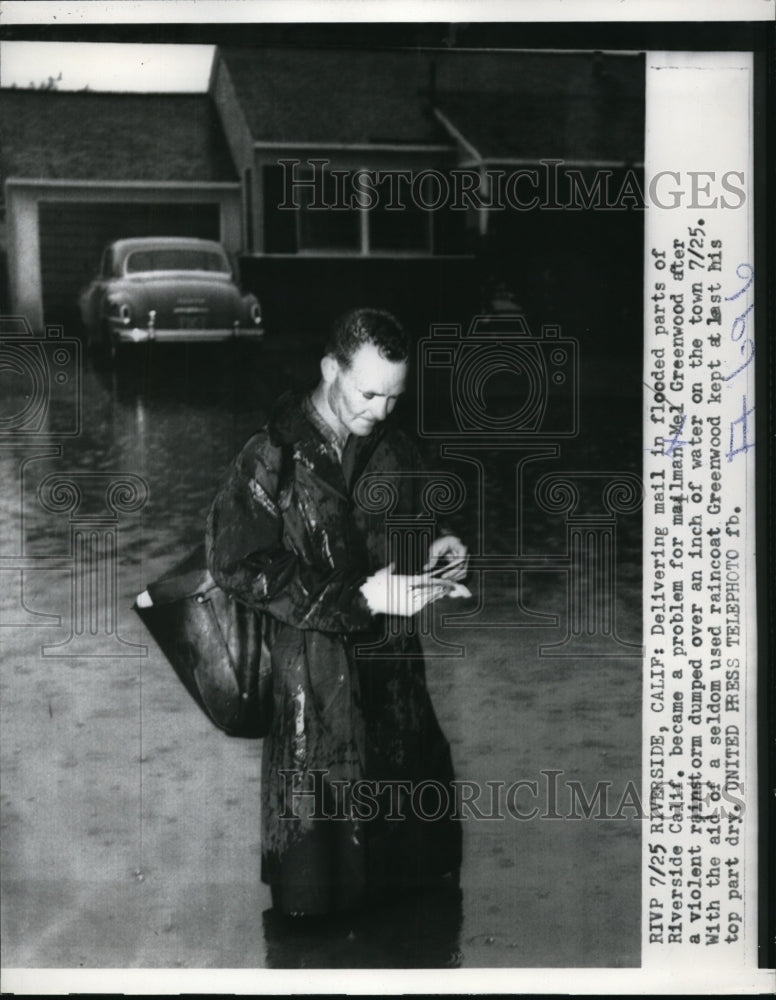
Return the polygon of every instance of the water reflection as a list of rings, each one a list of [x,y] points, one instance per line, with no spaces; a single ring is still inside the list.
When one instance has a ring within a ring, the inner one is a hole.
[[[457,886],[420,893],[381,907],[338,916],[294,918],[282,915],[271,909],[263,912],[263,923],[266,946],[266,966],[271,968],[453,968],[461,965],[460,934],[462,919],[462,892]]]
[[[312,345],[296,342],[242,355],[213,350],[151,351],[120,373],[86,363],[82,376],[81,432],[72,437],[70,397],[52,398],[44,425],[26,437],[4,439],[0,453],[0,559],[5,589],[0,598],[0,624],[26,627],[3,630],[4,782],[23,833],[4,834],[17,861],[15,895],[5,894],[4,950],[34,965],[71,965],[80,961],[88,939],[90,964],[289,968],[395,968],[639,964],[639,824],[611,823],[470,822],[464,832],[463,890],[417,896],[349,918],[296,921],[265,910],[270,891],[259,883],[259,744],[230,742],[200,717],[154,646],[146,660],[40,658],[40,647],[65,641],[72,612],[69,513],[44,510],[37,489],[53,472],[80,480],[83,473],[139,475],[150,493],[143,509],[122,514],[118,522],[118,635],[148,643],[130,607],[135,595],[201,540],[209,503],[229,461],[283,390],[314,377],[318,354]],[[461,661],[428,660],[429,688],[460,779],[486,784],[538,778],[549,767],[586,782],[587,793],[603,778],[619,791],[640,773],[640,669],[637,661],[548,661],[537,658],[537,643],[553,638],[542,630],[474,629],[449,635],[468,649]],[[640,469],[640,423],[618,401],[618,434],[611,434],[611,399],[585,396],[580,440],[564,446],[558,468]],[[494,458],[483,502],[509,552],[515,530],[515,468]],[[637,519],[626,520],[617,543],[622,601],[632,613],[628,636],[640,628],[640,542]],[[531,551],[555,553],[566,543],[563,525],[533,510],[531,482],[525,488]],[[559,575],[537,573],[523,580],[527,605],[560,613],[565,594]],[[0,371],[0,420],[25,413],[27,387]],[[492,593],[493,615],[514,612],[514,580]],[[38,881],[40,857],[50,858],[48,881]],[[125,884],[126,873],[143,869],[145,881]],[[471,532],[472,512],[467,509],[461,532]],[[410,424],[415,411],[407,399],[402,404]]]
[[[208,507],[224,469],[251,431],[260,425],[275,396],[291,382],[281,371],[270,378],[265,374],[272,365],[261,351],[219,353],[210,348],[178,352],[157,350],[138,357],[120,373],[93,366],[86,372],[85,387],[87,417],[79,444],[79,460],[95,466],[121,469],[141,475],[148,484],[150,497],[142,516],[122,541],[122,554],[129,563],[142,559],[152,575],[158,565],[180,556],[182,550],[200,541]]]

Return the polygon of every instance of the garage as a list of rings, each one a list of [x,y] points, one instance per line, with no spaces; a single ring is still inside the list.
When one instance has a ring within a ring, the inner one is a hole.
[[[77,298],[79,291],[95,276],[105,244],[117,238],[141,236],[187,236],[222,240],[219,203],[164,203],[150,201],[127,204],[123,202],[107,202],[99,203],[53,201],[40,203],[39,211],[40,253],[44,322],[63,325],[74,333],[78,319]]]
[[[93,93],[3,89],[0,104],[0,133],[3,137],[0,165],[5,197],[9,303],[11,311],[24,317],[38,333],[46,324],[65,325],[67,333],[77,333],[77,293],[94,276],[104,244],[115,238],[148,235],[194,236],[221,240],[228,251],[237,253],[243,244],[241,186],[218,114],[208,94]]]

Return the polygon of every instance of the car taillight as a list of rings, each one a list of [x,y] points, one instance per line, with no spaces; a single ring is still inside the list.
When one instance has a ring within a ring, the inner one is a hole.
[[[118,309],[120,321],[126,326],[130,326],[132,319],[130,306],[126,303],[121,303]]]
[[[251,304],[250,311],[251,318],[255,325],[260,325],[262,318],[260,305],[256,302]]]

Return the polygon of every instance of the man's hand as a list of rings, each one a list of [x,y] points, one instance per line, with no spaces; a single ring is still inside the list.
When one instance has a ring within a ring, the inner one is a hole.
[[[433,571],[434,577],[443,580],[460,581],[466,577],[468,569],[468,549],[460,539],[449,534],[436,539],[429,548],[428,560],[422,569],[426,572]]]
[[[385,614],[404,617],[412,617],[428,604],[451,592],[454,585],[449,581],[438,581],[426,574],[409,576],[394,574],[393,562],[365,580],[360,589],[372,614]]]

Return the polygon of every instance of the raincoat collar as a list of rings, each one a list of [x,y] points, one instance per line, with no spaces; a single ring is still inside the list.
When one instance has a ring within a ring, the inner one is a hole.
[[[291,392],[283,395],[278,401],[270,419],[269,428],[273,444],[294,446],[295,455],[305,455],[312,459],[316,473],[340,492],[349,492],[349,487],[356,482],[387,430],[387,421],[379,423],[368,436],[355,438],[350,437],[345,447],[344,465],[335,459],[331,444],[323,438],[322,434],[305,413],[303,402],[310,392]],[[347,484],[345,478],[344,467],[347,471]]]

